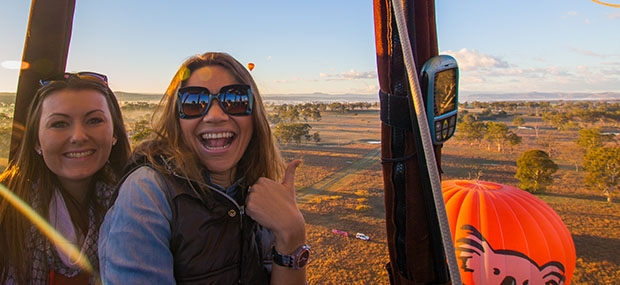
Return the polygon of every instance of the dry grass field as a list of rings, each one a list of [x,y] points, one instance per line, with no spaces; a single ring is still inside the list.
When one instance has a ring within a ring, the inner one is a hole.
[[[380,158],[380,124],[377,117],[378,111],[357,111],[357,115],[325,113],[322,120],[318,122],[311,122],[312,132],[319,131],[321,138],[320,144],[285,145],[283,153],[288,159],[301,158],[303,162],[298,169],[296,176],[296,183],[299,205],[303,212],[307,222],[308,240],[313,249],[312,261],[308,269],[308,280],[310,284],[389,284],[388,277],[384,266],[388,259],[385,229],[385,217]],[[370,240],[366,241],[354,238],[357,232],[370,236]],[[331,232],[332,229],[348,232],[348,238]]]
[[[382,172],[380,162],[380,145],[372,143],[380,139],[380,123],[377,110],[341,115],[326,112],[320,122],[312,122],[312,132],[319,131],[322,139],[318,145],[314,143],[284,146],[284,155],[288,158],[302,158],[304,162],[298,170],[296,178],[300,207],[305,215],[308,226],[308,239],[313,248],[313,256],[308,270],[309,284],[389,284],[385,264],[389,259],[386,243]],[[543,194],[536,194],[559,214],[572,234],[577,252],[576,268],[571,284],[620,284],[620,203],[608,204],[600,193],[593,193],[582,186],[583,172],[576,171],[575,160],[570,150],[577,133],[565,133],[555,142],[554,159],[561,169],[555,174],[554,185]],[[498,153],[484,145],[470,145],[459,141],[454,138],[445,144],[442,150],[443,179],[477,179],[518,186],[518,181],[514,176],[516,169],[516,158],[525,150],[539,148],[534,131],[518,129],[511,125],[509,117],[506,122],[523,140],[522,144],[509,151]],[[364,233],[370,237],[370,241],[363,241],[351,236],[358,232]],[[332,233],[332,229],[347,231],[349,238]],[[555,130],[541,128],[539,136]],[[528,119],[526,124],[535,124],[535,119]]]

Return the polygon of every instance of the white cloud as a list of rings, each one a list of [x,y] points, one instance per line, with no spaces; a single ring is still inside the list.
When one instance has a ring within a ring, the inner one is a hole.
[[[378,84],[370,84],[363,87],[357,88],[353,88],[349,90],[350,93],[355,94],[375,94],[378,92],[379,88]]]
[[[365,79],[376,78],[376,72],[359,72],[352,69],[352,70],[349,71],[341,74],[341,76],[345,79],[353,80],[358,79]]]
[[[560,66],[551,66],[539,68],[528,68],[484,69],[462,72],[461,74],[459,89],[463,92],[479,91],[505,93],[510,92],[531,92],[535,91],[542,92],[599,92],[602,90],[617,90],[620,86],[620,80],[618,80],[620,73],[620,69],[614,66],[604,69],[592,66],[579,65],[574,67]]]
[[[580,65],[576,67],[576,70],[581,73],[590,73],[590,68],[587,66]]]
[[[323,73],[319,73],[319,77],[325,80],[332,81],[350,80],[369,79],[377,78],[377,74],[376,71],[365,72],[357,71],[353,69],[349,70],[350,71],[339,73],[333,74]]]
[[[500,68],[507,68],[511,66],[505,61],[497,57],[486,55],[475,50],[469,50],[465,48],[458,51],[453,51],[449,50],[441,53],[446,54],[453,56],[457,61],[460,70],[475,70],[479,69]]]

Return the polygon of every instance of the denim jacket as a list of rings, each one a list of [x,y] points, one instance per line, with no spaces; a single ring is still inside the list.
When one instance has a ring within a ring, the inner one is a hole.
[[[271,265],[270,249],[274,240],[271,233],[250,219],[244,212],[244,207],[223,192],[210,185],[210,191],[206,197],[196,190],[197,183],[172,174],[163,174],[148,166],[141,166],[129,173],[120,186],[118,196],[114,205],[107,214],[101,229],[99,243],[100,273],[104,284],[173,284],[177,283],[216,284],[268,284]]]

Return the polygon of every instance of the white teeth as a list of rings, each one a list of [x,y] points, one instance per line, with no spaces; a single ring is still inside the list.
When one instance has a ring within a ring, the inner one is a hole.
[[[227,148],[230,145],[227,145],[219,147],[206,146],[207,149],[212,150],[218,150]]]
[[[206,133],[202,134],[202,138],[204,147],[210,150],[218,150],[225,149],[230,147],[231,141],[235,135],[233,132],[229,132],[223,131],[225,132],[214,132]]]
[[[76,152],[67,153],[66,156],[70,158],[80,158],[88,156],[93,154],[95,152],[91,150],[92,151]]]
[[[202,138],[206,140],[207,139],[219,139],[230,138],[234,136],[235,135],[231,132],[222,132],[220,133],[206,133],[202,135]]]

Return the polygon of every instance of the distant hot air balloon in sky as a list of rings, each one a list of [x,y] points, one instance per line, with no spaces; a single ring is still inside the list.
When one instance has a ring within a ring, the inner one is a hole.
[[[255,65],[254,63],[250,62],[247,66],[250,71],[252,71],[254,69]]]
[[[576,253],[572,236],[558,214],[541,199],[528,192],[512,186],[477,180],[448,180],[442,182],[442,190],[463,284],[570,284],[576,264]]]

